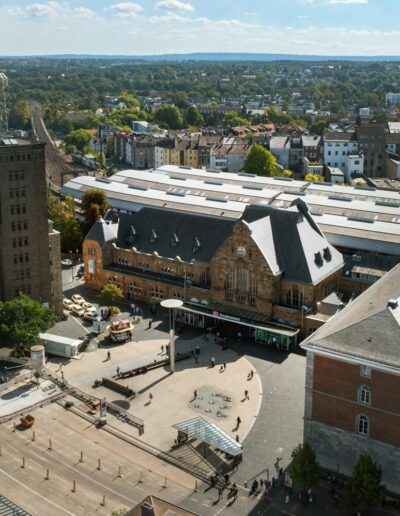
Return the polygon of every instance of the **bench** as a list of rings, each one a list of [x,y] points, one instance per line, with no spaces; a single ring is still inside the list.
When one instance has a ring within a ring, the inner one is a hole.
[[[102,381],[102,385],[111,389],[117,392],[126,396],[126,397],[130,397],[135,396],[135,392],[130,388],[119,383],[109,378],[103,378]]]

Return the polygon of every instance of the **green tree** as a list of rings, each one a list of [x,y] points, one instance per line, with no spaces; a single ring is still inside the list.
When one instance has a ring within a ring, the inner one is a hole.
[[[309,182],[321,182],[323,181],[323,177],[317,174],[314,174],[310,173],[305,176],[305,180]]]
[[[187,111],[186,119],[188,125],[196,126],[197,127],[201,126],[204,121],[203,117],[202,116],[198,110],[196,106],[190,106]]]
[[[13,102],[9,115],[9,127],[16,129],[25,129],[25,128],[30,117],[30,111],[29,104],[27,100],[17,100],[14,104]]]
[[[178,129],[182,128],[183,124],[183,117],[181,112],[179,108],[175,106],[165,104],[160,107],[155,111],[154,118],[157,123],[164,127],[171,129]]]
[[[114,303],[122,300],[124,296],[122,291],[118,286],[113,283],[107,283],[102,289],[100,293],[100,297],[104,302],[109,303]]]
[[[65,137],[65,145],[74,145],[81,153],[88,144],[91,139],[91,134],[87,130],[83,129],[78,129],[68,133]]]
[[[262,146],[257,144],[253,144],[250,149],[245,159],[244,166],[244,170],[246,173],[250,173],[262,176],[273,176],[277,174],[277,163],[276,159],[271,152],[266,149]]]
[[[222,125],[229,127],[242,126],[246,126],[250,125],[250,124],[248,120],[244,118],[239,116],[236,112],[232,111],[225,113],[222,119]]]
[[[85,217],[85,222],[88,229],[101,217],[103,216],[110,207],[110,205],[108,202],[106,194],[102,191],[97,189],[89,189],[83,194],[82,200],[81,207]]]
[[[106,164],[106,160],[105,155],[103,152],[100,152],[97,157],[97,160],[99,164],[101,169],[104,169]]]
[[[305,490],[317,484],[319,477],[319,467],[314,450],[309,443],[305,442],[304,445],[300,444],[293,450],[292,455],[291,469],[294,480],[301,482]]]
[[[28,349],[30,344],[36,343],[39,339],[39,333],[46,331],[51,325],[55,317],[54,311],[45,307],[40,303],[23,294],[10,301],[0,302],[0,341],[3,346],[13,346],[13,353],[17,356],[23,356]]]
[[[366,508],[378,507],[382,499],[384,487],[381,484],[382,470],[372,459],[368,454],[361,454],[353,470],[352,475],[345,487],[345,499],[349,506],[353,507],[356,511]]]
[[[63,202],[59,199],[51,194],[48,194],[48,211],[49,217],[53,222],[55,229],[60,232],[61,240],[61,248],[62,252],[74,251],[80,248],[82,244],[83,237],[79,222],[76,218],[74,201],[72,197],[67,196]]]

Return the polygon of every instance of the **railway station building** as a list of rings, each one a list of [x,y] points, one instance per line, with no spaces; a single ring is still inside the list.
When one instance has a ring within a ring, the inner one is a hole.
[[[183,323],[206,329],[211,327],[225,336],[250,337],[263,344],[288,350],[296,346],[298,339],[319,327],[327,319],[316,317],[323,300],[336,291],[343,264],[342,255],[330,245],[314,221],[305,203],[299,198],[294,200],[290,208],[280,209],[263,206],[247,206],[239,219],[151,207],[142,207],[133,213],[111,212],[106,219],[98,221],[89,232],[84,241],[85,282],[88,287],[98,291],[109,282],[117,284],[129,299],[157,304],[164,298],[180,298],[184,303],[176,318]]]

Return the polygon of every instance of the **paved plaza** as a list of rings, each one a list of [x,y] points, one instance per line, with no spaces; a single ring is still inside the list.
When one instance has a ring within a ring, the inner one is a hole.
[[[144,420],[144,434],[139,437],[137,429],[109,415],[108,425],[140,442],[164,451],[171,451],[176,437],[174,424],[200,415],[220,427],[243,444],[243,461],[231,477],[239,486],[239,496],[234,503],[226,497],[226,490],[220,500],[216,491],[203,485],[192,476],[104,430],[99,430],[90,422],[54,403],[34,411],[36,440],[32,442],[32,431],[12,432],[13,422],[0,425],[0,438],[3,444],[0,471],[3,493],[34,514],[110,514],[113,508],[132,506],[149,493],[166,498],[203,515],[230,514],[297,514],[283,504],[284,496],[277,490],[272,501],[261,492],[251,497],[245,485],[253,480],[276,475],[277,466],[285,468],[289,462],[292,449],[302,440],[305,356],[268,350],[249,342],[229,342],[229,348],[224,350],[211,336],[206,341],[200,331],[186,326],[177,339],[177,353],[184,353],[200,347],[198,363],[192,357],[177,363],[175,373],[171,374],[168,365],[118,382],[135,390],[136,397],[127,398],[105,387],[93,387],[97,378],[116,377],[117,367],[124,371],[164,358],[169,325],[161,310],[152,315],[144,305],[141,320],[134,328],[132,343],[113,345],[101,334],[76,361],[51,357],[46,366],[53,372],[62,373],[70,384],[96,397],[103,397]],[[49,332],[79,339],[90,331],[90,324],[70,315],[67,321],[57,323]],[[85,291],[81,281],[72,279],[71,270],[64,272],[66,296],[79,291],[87,300],[95,303],[98,297]],[[71,490],[74,478],[85,497],[77,497]],[[129,316],[129,305],[121,304],[121,318]],[[44,480],[47,467],[51,469],[51,480]],[[277,465],[276,458],[278,447],[283,456]],[[48,512],[43,511],[44,500],[49,498]],[[48,438],[53,439],[53,450],[48,450]],[[118,466],[122,466],[123,478],[118,478]],[[80,451],[84,451],[84,463],[79,462]],[[22,456],[26,457],[26,468],[21,468]],[[97,462],[100,457],[103,469],[97,470]],[[252,369],[255,375],[248,381],[248,374]],[[236,421],[238,415],[242,421],[237,429]],[[75,406],[82,409],[83,405],[76,400]],[[105,493],[107,506],[101,505]],[[213,357],[216,367],[211,367]],[[150,317],[153,325],[149,330]],[[112,357],[107,360],[108,350]]]

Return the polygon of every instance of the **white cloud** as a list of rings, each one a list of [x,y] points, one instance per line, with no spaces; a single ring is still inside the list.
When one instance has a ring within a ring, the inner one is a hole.
[[[119,17],[124,18],[136,17],[139,12],[143,10],[143,7],[139,4],[131,2],[123,2],[112,5],[111,8],[115,12],[115,16]]]
[[[22,9],[22,14],[40,18],[45,17],[54,17],[60,14],[63,10],[65,6],[64,5],[54,1],[51,1],[47,3],[36,3],[29,5]]]
[[[189,3],[180,1],[181,0],[163,0],[159,2],[155,5],[155,9],[170,10],[177,10],[190,12],[195,10],[193,6]]]
[[[84,18],[89,18],[93,16],[95,14],[91,9],[82,7],[78,7],[73,10],[73,11],[76,16]]]

